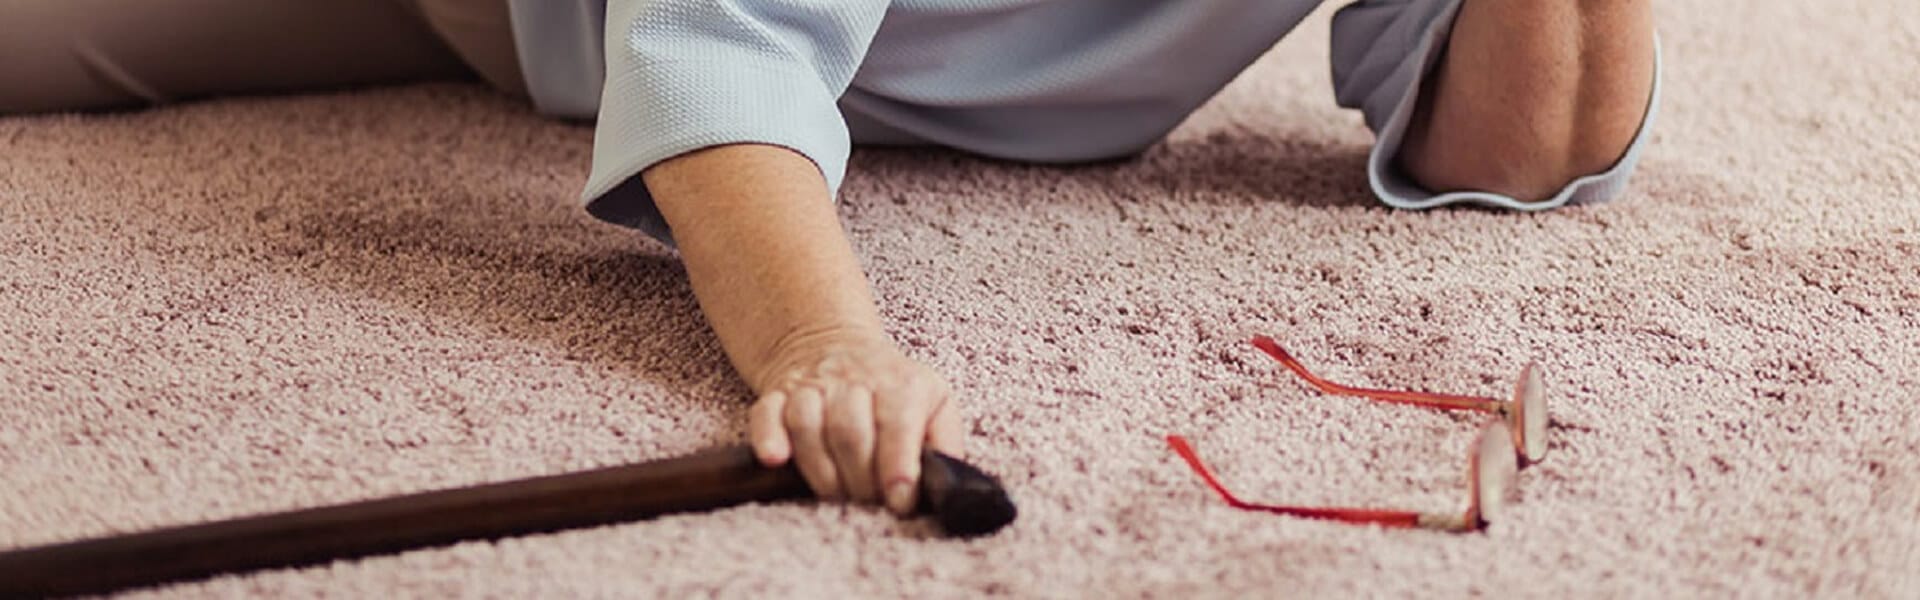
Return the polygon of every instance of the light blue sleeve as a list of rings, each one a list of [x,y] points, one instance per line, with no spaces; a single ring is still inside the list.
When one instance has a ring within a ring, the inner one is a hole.
[[[1436,67],[1462,0],[1359,0],[1341,8],[1333,18],[1332,64],[1336,98],[1340,106],[1362,110],[1367,126],[1376,133],[1376,142],[1368,157],[1367,168],[1373,193],[1384,203],[1398,208],[1417,209],[1461,202],[1521,210],[1542,210],[1566,205],[1610,200],[1625,189],[1648,140],[1659,103],[1661,65],[1656,41],[1655,82],[1645,117],[1625,154],[1608,169],[1576,178],[1550,198],[1528,203],[1500,194],[1478,191],[1459,191],[1437,194],[1418,186],[1396,167],[1395,161],[1425,76]]]
[[[850,151],[849,135],[836,103],[852,79],[888,6],[886,0],[610,0],[607,13],[606,76],[595,133],[592,170],[583,195],[590,213],[602,219],[637,228],[671,245],[671,233],[638,174],[652,164],[702,148],[735,143],[757,143],[788,147],[810,158],[820,168],[831,193],[837,193]]]

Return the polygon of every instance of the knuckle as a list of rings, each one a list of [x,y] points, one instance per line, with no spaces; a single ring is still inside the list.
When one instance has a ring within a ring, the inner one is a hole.
[[[934,385],[941,379],[938,375],[923,367],[915,365],[907,369],[900,375],[900,379],[909,387],[922,388]]]
[[[828,443],[840,450],[858,450],[868,443],[864,429],[859,425],[842,420],[827,424]]]
[[[915,424],[904,410],[880,410],[876,415],[874,420],[876,427],[884,431],[893,431],[911,429]]]
[[[823,417],[816,407],[809,406],[804,403],[791,403],[784,412],[784,420],[788,427],[797,429],[814,430],[820,429]]]
[[[916,395],[937,399],[948,395],[951,390],[947,381],[939,375],[923,369],[915,372],[908,380],[908,387],[916,392]]]
[[[916,374],[903,379],[897,388],[902,397],[921,402],[937,400],[942,394],[944,383],[942,379],[936,376],[921,374]]]
[[[808,449],[800,454],[799,467],[808,480],[826,484],[833,484],[837,479],[834,462],[824,449],[815,447]]]
[[[839,498],[840,494],[840,490],[837,481],[834,480],[831,475],[817,475],[807,478],[810,486],[818,497],[830,500]]]
[[[749,412],[750,417],[757,420],[761,420],[782,415],[786,410],[789,403],[779,400],[768,398],[755,403]]]

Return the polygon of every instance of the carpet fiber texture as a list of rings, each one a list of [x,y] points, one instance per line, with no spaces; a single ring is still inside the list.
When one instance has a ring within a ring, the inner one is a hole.
[[[1668,65],[1663,116],[1632,192],[1610,204],[1527,215],[1474,209],[1400,212],[1375,205],[1361,170],[1370,135],[1329,97],[1324,10],[1164,142],[1134,161],[1064,168],[1004,164],[937,151],[860,151],[841,208],[902,346],[951,378],[964,400],[974,462],[1003,476],[1024,515],[1000,536],[956,543],[870,508],[804,504],[763,505],[141,590],[135,596],[974,596],[1595,596],[1920,596],[1920,92],[1920,13],[1868,0],[1727,3],[1659,2]],[[665,248],[589,218],[572,199],[589,166],[590,129],[541,119],[478,88],[445,84],[305,97],[219,100],[123,114],[0,118],[0,548],[667,457],[742,438],[747,397],[702,321],[676,260]],[[1247,500],[1459,511],[1465,503],[1464,455],[1480,417],[1382,405],[1309,391],[1245,341],[1272,334],[1330,379],[1359,384],[1502,396],[1526,360],[1540,361],[1553,404],[1552,457],[1520,474],[1521,500],[1484,534],[1457,535],[1357,527],[1235,511],[1220,503],[1162,441],[1184,433]]]

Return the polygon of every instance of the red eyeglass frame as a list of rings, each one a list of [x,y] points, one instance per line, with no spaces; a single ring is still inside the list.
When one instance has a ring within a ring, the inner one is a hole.
[[[1547,433],[1549,419],[1541,368],[1535,363],[1528,363],[1519,374],[1511,400],[1472,396],[1363,388],[1335,383],[1315,375],[1270,337],[1258,335],[1251,339],[1252,344],[1279,362],[1307,383],[1328,394],[1362,397],[1380,401],[1413,405],[1446,410],[1470,410],[1495,414],[1505,419],[1512,436],[1513,447],[1523,466],[1543,461],[1548,454]]]
[[[1338,507],[1308,507],[1260,504],[1241,500],[1227,489],[1185,438],[1177,435],[1167,435],[1167,442],[1209,486],[1234,508],[1355,524],[1372,524],[1394,528],[1418,528],[1454,532],[1470,532],[1484,529],[1501,510],[1517,476],[1517,456],[1506,446],[1510,434],[1502,421],[1494,420],[1483,427],[1471,450],[1468,467],[1469,496],[1466,510],[1461,514],[1425,513],[1412,511]]]
[[[1308,383],[1326,393],[1447,410],[1470,410],[1491,413],[1500,417],[1482,427],[1469,456],[1468,474],[1469,488],[1468,508],[1464,514],[1455,515],[1361,508],[1284,506],[1246,502],[1231,493],[1202,461],[1190,443],[1180,435],[1167,435],[1168,445],[1216,492],[1234,508],[1349,523],[1456,531],[1476,531],[1484,528],[1501,508],[1521,467],[1542,461],[1547,453],[1546,433],[1548,421],[1543,379],[1538,364],[1530,363],[1522,369],[1511,400],[1471,396],[1364,388],[1340,384],[1316,376],[1269,336],[1257,335],[1250,342]]]

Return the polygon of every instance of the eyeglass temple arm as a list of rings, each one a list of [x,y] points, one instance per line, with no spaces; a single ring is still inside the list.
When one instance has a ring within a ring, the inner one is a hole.
[[[1505,401],[1482,397],[1362,388],[1343,385],[1323,379],[1313,374],[1272,339],[1263,335],[1257,335],[1252,340],[1252,344],[1281,363],[1302,379],[1323,392],[1331,394],[1363,397],[1382,401],[1453,410],[1472,410],[1499,414],[1505,411]]]
[[[1259,504],[1242,501],[1223,486],[1212,471],[1203,463],[1187,440],[1178,435],[1168,435],[1167,441],[1174,451],[1216,492],[1231,506],[1238,509],[1267,512],[1299,517],[1360,524],[1377,524],[1388,527],[1432,527],[1447,519],[1415,512],[1348,508],[1297,507]]]

